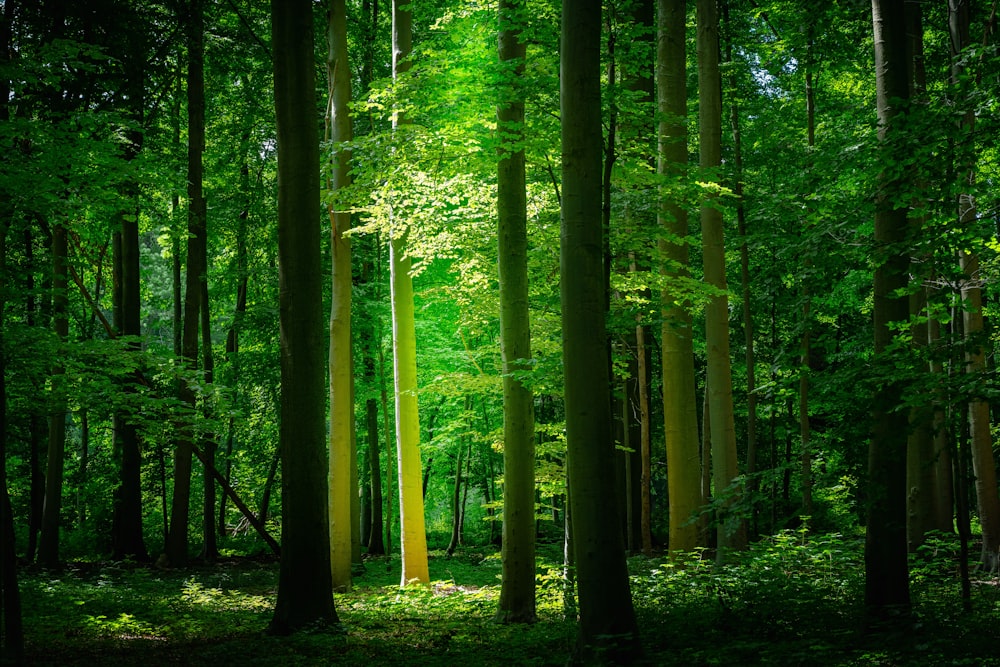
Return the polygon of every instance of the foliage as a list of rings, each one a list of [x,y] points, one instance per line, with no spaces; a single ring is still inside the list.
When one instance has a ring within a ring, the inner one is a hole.
[[[155,570],[124,563],[74,563],[61,573],[31,570],[22,577],[31,664],[84,665],[100,657],[102,664],[120,665],[177,661],[192,665],[227,664],[564,664],[574,637],[574,624],[562,617],[563,582],[557,549],[541,549],[538,570],[539,622],[529,627],[496,625],[492,620],[499,589],[500,561],[495,550],[464,548],[449,558],[441,552],[431,553],[431,587],[398,590],[399,558],[367,560],[351,592],[335,596],[343,626],[338,632],[318,631],[281,639],[261,635],[273,603],[277,567],[270,560],[234,559],[188,571]],[[955,577],[956,541],[949,535],[930,540],[913,558],[912,581],[917,601],[910,627],[901,634],[866,633],[861,623],[861,544],[857,538],[834,533],[811,534],[805,529],[777,533],[721,567],[698,551],[673,560],[637,557],[630,560],[632,591],[645,642],[646,662],[661,665],[787,664],[862,665],[1000,665],[993,649],[991,628],[1000,620],[1000,604],[993,579],[980,579],[974,589],[975,615],[961,614]]]

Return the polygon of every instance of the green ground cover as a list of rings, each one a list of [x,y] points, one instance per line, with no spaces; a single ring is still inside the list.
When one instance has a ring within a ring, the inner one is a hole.
[[[29,662],[35,665],[419,665],[565,665],[575,636],[575,623],[566,619],[558,545],[548,545],[540,550],[538,577],[539,623],[528,627],[497,625],[492,619],[499,593],[500,555],[489,549],[466,549],[449,558],[436,551],[431,560],[432,587],[398,591],[399,559],[370,559],[358,570],[354,589],[335,598],[342,625],[280,638],[265,634],[276,594],[277,566],[271,559],[234,558],[185,570],[165,570],[125,563],[70,563],[60,572],[29,569],[21,572]],[[649,665],[1000,665],[1000,590],[995,579],[980,575],[973,581],[973,612],[962,611],[954,539],[935,540],[913,557],[911,568],[914,613],[904,624],[876,631],[865,625],[862,601],[862,551],[859,539],[836,534],[808,535],[800,530],[765,539],[723,567],[696,553],[679,563],[662,558],[632,557],[632,588]]]

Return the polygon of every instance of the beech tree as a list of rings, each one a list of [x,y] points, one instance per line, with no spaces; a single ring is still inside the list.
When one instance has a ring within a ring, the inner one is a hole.
[[[330,205],[332,272],[332,301],[330,317],[329,382],[330,402],[330,478],[331,558],[334,589],[345,589],[351,586],[352,540],[352,471],[356,471],[356,456],[354,452],[354,398],[351,335],[351,294],[353,287],[351,268],[351,241],[347,233],[352,225],[350,212],[336,210]],[[342,147],[352,136],[350,115],[351,85],[347,46],[346,7],[344,0],[331,0],[328,11],[328,55],[327,59],[328,101],[327,120],[329,140],[333,142],[328,185],[333,192],[350,185],[350,153]]]
[[[663,324],[661,330],[664,428],[667,453],[670,532],[668,545],[671,551],[687,552],[699,545],[699,529],[692,516],[702,503],[696,388],[693,343],[694,334],[690,306],[684,296],[683,280],[689,278],[688,225],[687,209],[675,198],[665,194],[659,214],[659,223],[665,232],[659,243],[667,284],[662,293]],[[659,122],[658,172],[665,177],[684,178],[687,163],[686,4],[681,0],[658,0],[657,87]]]
[[[968,407],[968,422],[977,500],[982,531],[981,564],[990,572],[1000,571],[1000,496],[998,492],[989,402],[980,397],[972,397]],[[961,293],[964,306],[962,316],[964,334],[970,345],[966,353],[967,371],[971,374],[982,374],[986,368],[986,353],[981,341],[984,325],[980,261],[977,252],[963,249],[959,253],[963,279]],[[970,44],[970,10],[968,0],[948,0],[949,33],[952,50],[951,82],[957,89],[966,70],[962,60],[965,50]],[[975,195],[963,190],[957,197],[957,222],[960,229],[971,228],[978,218]],[[976,183],[975,154],[974,149],[963,151],[956,166],[965,185],[970,188]],[[971,137],[975,129],[976,113],[971,107],[963,112],[960,124],[962,132]]]
[[[420,454],[420,432],[417,391],[416,346],[411,258],[407,254],[405,222],[396,221],[390,232],[389,257],[392,312],[392,330],[396,415],[396,434],[398,450],[399,502],[402,560],[401,587],[411,583],[429,583]],[[412,45],[412,12],[409,4],[403,4],[403,0],[392,0],[392,51],[393,77],[397,80],[409,70]],[[410,123],[403,111],[395,111],[392,118],[396,131]]]
[[[188,109],[187,194],[188,232],[182,334],[182,356],[190,369],[197,369],[203,289],[202,281],[206,279],[206,221],[207,209],[203,189],[203,155],[205,147],[204,40],[203,5],[201,0],[190,0],[187,19],[188,61],[187,91]],[[184,424],[174,454],[174,485],[171,507],[169,533],[165,546],[166,558],[171,565],[181,567],[187,564],[192,462],[196,441],[193,424]],[[196,404],[196,396],[193,388],[187,383],[181,383],[181,397],[193,411]]]
[[[308,0],[273,0],[271,9],[278,161],[278,197],[279,307],[281,338],[281,405],[280,444],[282,471],[282,549],[276,606],[268,631],[285,635],[308,626],[339,623],[334,606],[329,540],[325,384],[320,247],[319,139],[317,125],[312,3]]]
[[[707,358],[706,388],[711,438],[713,493],[717,499],[734,491],[729,488],[739,474],[734,420],[728,320],[729,315],[723,232],[723,215],[719,205],[717,192],[708,191],[701,205],[701,221],[705,282],[714,289],[705,311]],[[721,76],[719,66],[719,15],[716,0],[698,0],[697,5],[697,42],[699,94],[699,140],[700,164],[713,185],[719,182],[714,174],[721,164]],[[745,522],[741,518],[722,515],[719,519],[718,542],[719,547],[738,549],[745,548],[747,541]],[[734,498],[727,498],[721,506],[725,508],[733,503]]]
[[[595,362],[605,358],[603,235],[601,223],[600,3],[595,0],[576,0],[563,3],[560,60],[560,108],[562,124],[562,213],[560,263],[568,479],[572,521],[574,558],[579,599],[579,629],[577,653],[584,662],[598,658],[613,663],[633,660],[639,652],[638,632],[631,599],[612,471],[615,462],[611,429],[610,382],[607,364]]]
[[[501,145],[497,173],[498,258],[501,306],[500,312],[501,352],[503,360],[504,424],[504,452],[503,577],[497,619],[506,622],[531,622],[535,621],[535,440],[532,390],[517,375],[528,370],[531,355],[528,306],[527,221],[525,182],[525,152],[523,147],[524,99],[522,79],[527,48],[521,38],[521,27],[526,18],[524,3],[519,0],[501,0],[498,11],[499,26],[498,52],[505,84],[497,112],[498,126],[506,141]]]
[[[906,531],[906,455],[907,413],[903,408],[903,382],[888,371],[894,355],[891,348],[898,331],[909,318],[909,299],[902,293],[908,284],[909,254],[905,245],[908,225],[907,209],[898,195],[905,186],[904,177],[894,168],[904,156],[899,153],[904,143],[892,140],[906,130],[899,121],[910,93],[910,68],[905,31],[904,0],[872,0],[872,6],[879,129],[884,169],[880,174],[875,219],[875,266],[874,289],[875,349],[879,372],[872,408],[873,425],[869,449],[869,500],[865,558],[865,602],[873,616],[881,616],[910,611]]]

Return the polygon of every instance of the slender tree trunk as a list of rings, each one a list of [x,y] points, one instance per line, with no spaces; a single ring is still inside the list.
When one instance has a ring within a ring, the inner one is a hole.
[[[127,414],[117,413],[115,417],[115,435],[120,456],[120,481],[115,493],[112,546],[113,556],[117,559],[131,557],[143,561],[148,559],[143,533],[141,472],[142,458],[137,428]],[[141,333],[140,255],[138,222],[139,216],[139,185],[131,180],[122,189],[123,204],[120,220],[120,319],[116,321],[118,334],[129,337],[138,337]],[[144,122],[145,45],[139,31],[129,30],[127,34],[126,84],[130,106],[129,113],[133,122],[140,128]],[[124,159],[129,163],[141,152],[144,134],[136,128],[127,134],[128,142],[124,148]],[[126,394],[132,394],[141,379],[137,371],[127,382],[125,388]],[[142,347],[136,339],[129,342],[129,350],[137,355]]]
[[[0,663],[21,664],[24,658],[24,638],[19,587],[17,577],[17,563],[13,514],[10,502],[7,480],[7,425],[6,348],[5,334],[6,316],[6,296],[8,292],[7,257],[8,222],[0,221],[0,494],[0,534],[3,538],[0,542],[0,614],[3,624],[0,628]],[[9,5],[5,7],[4,23],[0,31],[0,57],[5,61],[10,38],[9,31],[12,9]],[[8,115],[5,94],[0,106],[4,120]],[[9,90],[9,85],[4,85],[5,90]]]
[[[735,92],[730,105],[730,123],[733,140],[734,172],[733,192],[736,198],[737,234],[740,240],[740,270],[745,351],[747,420],[746,443],[747,458],[746,471],[749,478],[747,492],[754,496],[758,487],[758,481],[754,476],[758,467],[756,368],[751,292],[751,280],[749,258],[746,201],[744,196],[742,139],[739,104]],[[729,85],[731,90],[737,91],[736,69],[730,66]],[[731,38],[726,45],[728,63],[733,63]],[[760,509],[755,503],[754,510],[753,529],[756,534],[756,518]],[[723,3],[725,19],[728,24],[729,0]]]
[[[803,263],[805,269],[800,289],[802,301],[802,332],[800,340],[799,396],[798,415],[800,435],[800,455],[801,459],[800,478],[802,497],[802,513],[806,516],[811,516],[813,512],[811,426],[809,414],[809,391],[811,347],[811,314],[812,298],[809,281],[809,275],[812,262],[807,258]],[[812,67],[812,25],[807,28],[807,59],[805,77],[806,99],[807,145],[810,156],[815,145],[815,98]],[[809,170],[813,169],[809,158]]]
[[[902,408],[904,388],[902,381],[890,376],[891,360],[889,349],[895,337],[894,327],[905,325],[909,315],[908,297],[898,295],[908,284],[909,252],[903,245],[907,235],[907,210],[894,194],[906,186],[886,173],[878,176],[875,221],[875,268],[874,291],[875,353],[882,375],[873,400],[873,427],[869,450],[868,516],[865,554],[866,576],[865,600],[871,616],[876,619],[908,612],[910,604],[908,575],[906,529],[906,439],[908,415]],[[900,142],[892,140],[901,134],[899,105],[909,99],[910,67],[904,16],[904,0],[872,0],[879,134],[886,165],[897,162],[902,156],[895,153]]]
[[[190,0],[188,23],[188,227],[187,259],[182,340],[182,355],[190,369],[194,370],[198,363],[198,335],[201,309],[202,281],[205,270],[203,246],[206,242],[206,208],[203,192],[203,171],[202,158],[205,142],[204,110],[203,29],[203,11],[202,0]],[[190,510],[190,494],[194,441],[193,422],[196,399],[193,389],[187,382],[181,388],[181,398],[191,410],[190,421],[183,425],[174,454],[174,486],[171,508],[170,528],[165,550],[167,560],[172,566],[183,567],[188,561],[188,534]]]
[[[560,88],[562,128],[562,239],[560,255],[561,298],[563,322],[564,379],[567,449],[574,547],[580,610],[577,658],[585,662],[598,656],[608,662],[628,662],[636,657],[640,650],[618,517],[613,476],[614,454],[611,437],[610,380],[607,364],[594,362],[605,358],[607,341],[604,319],[604,276],[600,194],[601,126],[600,82],[601,6],[596,0],[579,0],[564,3],[562,18]]]
[[[67,405],[64,367],[57,363],[51,371],[52,386],[45,484],[45,494],[38,551],[38,563],[46,567],[53,568],[59,565],[60,529],[65,456]],[[67,230],[61,225],[56,225],[53,230],[52,248],[53,270],[52,286],[53,292],[52,302],[53,322],[56,335],[61,343],[65,343],[68,335],[68,308],[67,287],[68,265],[68,243]]]
[[[735,494],[723,504],[727,508],[734,504],[738,490],[727,490],[738,476],[738,470],[731,376],[728,316],[728,306],[722,214],[716,195],[706,195],[701,206],[701,218],[705,281],[716,291],[706,307],[707,381],[710,409],[714,493],[717,499],[723,492]],[[699,95],[699,138],[701,166],[709,174],[721,166],[721,78],[719,64],[719,16],[715,0],[699,0],[696,4]],[[718,527],[718,545],[721,549],[744,549],[747,543],[745,522],[741,518],[725,516],[725,510]]]
[[[416,353],[413,289],[411,271],[411,259],[406,253],[405,233],[393,232],[390,242],[390,276],[393,328],[393,342],[399,482],[402,565],[401,587],[411,583],[429,583],[419,443],[420,437],[417,396]],[[392,26],[393,78],[406,74],[410,66],[412,13],[409,4],[403,0],[392,0]],[[396,127],[410,123],[405,114],[397,112],[393,119]]]
[[[329,544],[330,534],[328,506],[326,412],[320,241],[319,141],[316,116],[313,13],[311,0],[272,0],[271,10],[278,158],[278,186],[279,317],[281,333],[281,403],[280,448],[282,460],[282,549],[276,606],[269,630],[272,634],[287,634],[311,626],[339,623],[334,607]]]
[[[212,432],[206,432],[202,439],[202,450],[204,459],[202,467],[203,489],[202,523],[203,539],[201,558],[207,562],[215,562],[218,558],[218,551],[215,515],[216,501],[216,487],[212,472],[216,465],[216,454],[218,447],[217,435]],[[214,359],[211,335],[207,275],[203,275],[200,284],[200,324],[202,344],[202,364],[205,384],[211,386],[214,382]],[[212,418],[211,396],[205,396],[203,400],[203,415],[207,422]],[[202,266],[207,267],[206,244],[202,244],[201,250],[203,254]]]
[[[461,504],[463,480],[463,467],[465,463],[465,449],[467,445],[463,442],[459,442],[457,449],[455,473],[451,499],[452,521],[450,541],[446,549],[446,554],[451,557],[461,542],[462,516],[462,509]],[[466,401],[467,407],[471,402],[471,397],[467,397]]]
[[[370,507],[369,538],[366,544],[370,555],[385,555],[385,504],[382,485],[381,448],[379,433],[377,399],[370,397],[365,402],[367,449],[366,468],[371,490]],[[359,321],[361,328],[359,338],[362,342],[362,365],[365,385],[373,388],[379,386],[379,350],[381,346],[379,321],[377,315],[369,309],[367,316]],[[374,284],[376,302],[379,282],[374,277],[374,261],[370,254],[379,252],[380,244],[376,240],[369,245],[362,262],[360,282],[363,287]]]
[[[677,202],[666,199],[659,213],[659,224],[665,233],[658,244],[665,261],[661,270],[668,280],[661,296],[663,318],[662,337],[663,410],[666,446],[669,519],[669,549],[673,552],[690,551],[699,545],[699,529],[692,517],[702,503],[696,387],[690,305],[679,296],[679,281],[689,276],[688,219],[686,210]],[[658,0],[657,85],[659,120],[658,173],[682,179],[687,167],[686,4],[683,0]]]
[[[525,153],[521,145],[525,112],[522,80],[526,47],[520,36],[521,26],[528,17],[522,0],[501,0],[499,6],[499,55],[503,71],[504,102],[497,109],[498,129],[510,142],[500,147],[500,159],[497,166],[498,254],[500,290],[501,350],[503,367],[504,435],[504,495],[501,593],[496,618],[502,622],[532,623],[536,620],[535,599],[535,449],[533,393],[517,375],[529,371],[532,353],[530,344],[527,255],[527,217],[525,181]]]
[[[351,586],[352,538],[352,473],[357,467],[351,465],[353,436],[353,386],[351,332],[351,299],[352,285],[350,228],[352,215],[346,211],[338,211],[328,205],[331,227],[332,281],[332,300],[330,316],[329,379],[330,409],[329,456],[331,541],[330,548],[334,590],[348,590]],[[335,192],[350,185],[350,151],[339,147],[353,138],[349,110],[351,99],[351,74],[348,63],[346,0],[332,0],[329,5],[327,33],[328,50],[327,61],[328,106],[327,111],[327,139],[333,142],[335,151],[328,166],[328,188]]]
[[[36,555],[43,511],[45,479],[42,469],[41,458],[42,443],[47,426],[37,407],[30,412],[28,429],[29,447],[29,462],[30,478],[27,559],[33,561]],[[24,244],[25,266],[27,274],[26,281],[26,297],[25,302],[26,324],[29,328],[36,326],[35,278],[34,245],[31,227],[24,229]],[[37,404],[45,403],[37,391]]]
[[[247,231],[250,209],[249,166],[245,158],[240,168],[240,188],[244,203],[239,215],[237,226],[236,250],[237,274],[236,302],[233,313],[233,320],[227,333],[226,346],[226,357],[231,367],[231,383],[233,395],[232,399],[235,410],[239,410],[241,406],[240,381],[240,337],[247,306],[249,273],[248,266]],[[227,483],[231,483],[232,467],[232,454],[237,440],[235,415],[229,418],[225,455],[226,464],[224,475]],[[227,530],[227,496],[223,495],[220,500],[218,514],[218,532],[223,535]],[[244,133],[244,143],[249,143],[249,133]]]
[[[935,451],[935,408],[932,404],[910,410],[910,428],[907,446],[907,533],[909,550],[913,552],[924,543],[927,533],[937,528],[938,506],[944,499],[942,491],[937,486],[939,480],[937,455]],[[920,3],[906,2],[905,7],[908,33],[912,56],[912,92],[916,104],[924,104],[926,97],[926,73],[924,62],[922,8]],[[909,299],[909,310],[912,323],[910,330],[913,350],[918,359],[926,358],[930,339],[930,325],[927,308],[929,287],[921,286],[911,292]],[[918,234],[928,221],[927,214],[911,219],[911,233]],[[925,366],[927,372],[933,374],[936,366],[940,370],[940,365],[932,362]],[[951,507],[949,502],[947,531],[952,531]],[[914,207],[918,209],[922,208],[922,203],[918,198]],[[920,191],[926,190],[926,183],[918,183]],[[916,280],[927,279],[927,275],[917,274]]]
[[[989,402],[978,398],[969,401],[968,415],[973,468],[980,521],[982,528],[982,565],[989,572],[1000,571],[1000,496],[997,491],[997,475],[994,457]],[[975,252],[963,250],[960,254],[960,263],[964,278],[961,291],[964,307],[962,315],[964,335],[969,344],[966,359],[967,373],[981,376],[986,369],[986,351],[981,340],[984,329],[982,286],[979,258]],[[952,49],[952,85],[957,87],[965,69],[960,60],[963,51],[970,43],[969,35],[970,9],[968,0],[949,0],[949,27]],[[961,229],[970,229],[977,219],[977,208],[973,194],[963,193],[957,197],[958,222]],[[966,185],[971,188],[975,181],[976,156],[971,148],[963,156],[957,167]],[[974,134],[976,121],[975,112],[970,108],[963,113],[961,127],[970,138]]]

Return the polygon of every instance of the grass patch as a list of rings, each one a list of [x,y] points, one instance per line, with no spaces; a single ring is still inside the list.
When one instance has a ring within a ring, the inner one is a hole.
[[[279,638],[263,634],[273,610],[277,581],[276,562],[235,558],[182,571],[167,571],[126,564],[71,564],[59,573],[32,570],[20,572],[30,665],[427,665],[564,665],[575,637],[575,623],[563,619],[558,549],[540,548],[538,588],[539,622],[531,627],[498,625],[492,621],[499,595],[500,559],[492,549],[464,550],[450,558],[435,551],[429,564],[433,586],[399,591],[399,558],[371,559],[357,572],[353,591],[335,596],[342,632],[320,631]],[[913,618],[893,633],[867,633],[863,621],[862,545],[857,538],[834,535],[808,535],[800,530],[766,538],[723,567],[695,552],[682,562],[636,557],[630,559],[633,595],[649,665],[1000,665],[995,646],[1000,619],[1000,595],[996,579],[979,578],[974,587],[974,614],[963,614],[959,600],[953,539],[940,538],[912,558]]]

